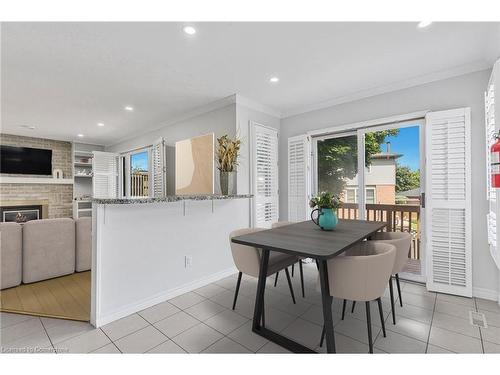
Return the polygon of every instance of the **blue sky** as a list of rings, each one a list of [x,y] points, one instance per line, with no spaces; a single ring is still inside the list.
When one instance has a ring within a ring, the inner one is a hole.
[[[131,165],[131,169],[133,169],[137,168],[141,170],[147,171],[148,169],[148,154],[146,150],[145,152],[143,152],[131,155],[131,161],[130,159]]]
[[[400,128],[397,136],[391,136],[386,138],[386,142],[391,141],[391,152],[400,154],[404,155],[397,160],[399,165],[403,166],[407,166],[414,170],[419,168],[420,163],[419,136],[419,130],[418,126],[410,127]],[[382,145],[382,151],[386,151],[385,145]]]

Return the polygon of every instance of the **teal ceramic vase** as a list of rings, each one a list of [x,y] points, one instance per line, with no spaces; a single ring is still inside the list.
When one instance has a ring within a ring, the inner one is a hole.
[[[311,211],[311,220],[323,230],[331,231],[335,228],[338,222],[337,214],[333,209],[329,208],[321,208]],[[314,218],[314,214],[317,210],[318,214],[316,219]]]

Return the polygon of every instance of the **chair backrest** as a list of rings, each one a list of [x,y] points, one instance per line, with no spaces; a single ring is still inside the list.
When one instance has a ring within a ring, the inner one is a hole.
[[[259,273],[261,254],[260,250],[254,247],[234,243],[230,240],[234,237],[251,233],[253,233],[266,230],[262,228],[242,228],[234,231],[230,233],[229,239],[233,258],[235,264],[239,271],[243,273],[254,277],[258,277]]]
[[[281,221],[273,223],[271,227],[273,228],[277,228],[289,225],[294,224],[293,222],[285,221]]]
[[[393,245],[379,242],[366,241],[350,249],[346,254],[333,258],[328,261],[328,270],[330,294],[338,298],[356,301],[371,301],[383,295],[392,271],[396,255],[396,249]]]
[[[371,238],[372,241],[382,242],[391,244],[396,247],[396,258],[394,266],[391,274],[396,274],[401,272],[404,268],[408,260],[408,256],[411,244],[411,234],[407,232],[379,232],[374,234]]]
[[[50,219],[31,220],[25,223],[23,227],[23,283],[29,283],[56,277],[72,273],[75,271],[75,223],[73,219],[69,218],[56,218]]]

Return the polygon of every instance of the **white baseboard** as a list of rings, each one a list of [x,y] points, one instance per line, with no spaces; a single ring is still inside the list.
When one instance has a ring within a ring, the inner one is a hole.
[[[238,272],[236,268],[233,267],[217,273],[194,281],[181,286],[149,297],[128,305],[103,316],[97,317],[96,322],[96,327],[98,328],[104,325],[142,310],[194,290],[202,287],[229,276]]]
[[[485,299],[487,300],[498,301],[500,297],[498,292],[494,290],[488,289],[483,288],[473,287],[472,293],[474,298],[475,297]]]

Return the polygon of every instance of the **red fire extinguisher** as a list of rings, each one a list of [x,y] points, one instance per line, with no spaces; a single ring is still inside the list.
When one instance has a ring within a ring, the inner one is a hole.
[[[495,135],[496,142],[491,146],[490,150],[491,154],[491,183],[493,188],[500,188],[500,132]]]

